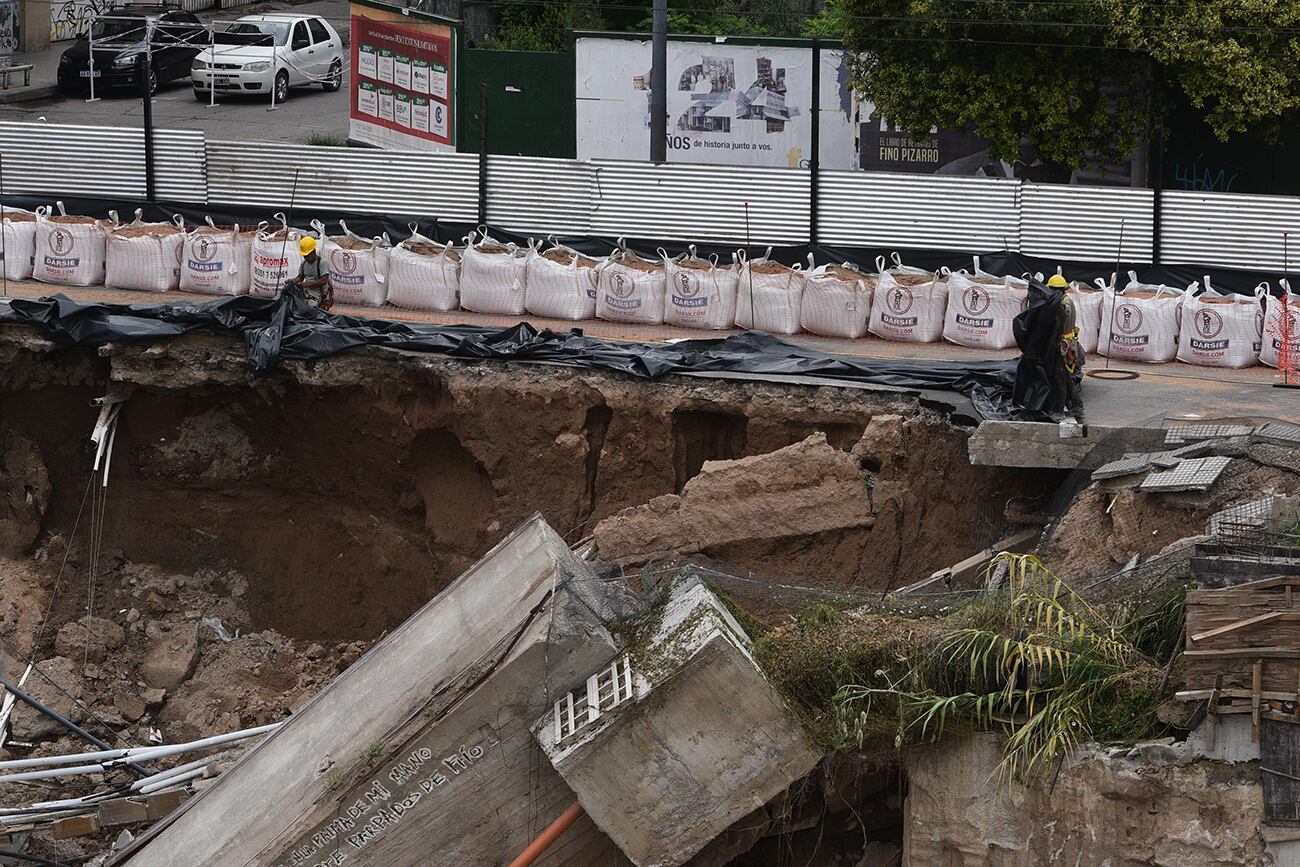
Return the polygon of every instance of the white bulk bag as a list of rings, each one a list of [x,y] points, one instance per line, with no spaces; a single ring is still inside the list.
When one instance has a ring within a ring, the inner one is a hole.
[[[388,291],[387,303],[404,308],[440,311],[455,310],[459,305],[461,253],[449,245],[444,245],[416,232],[417,224],[410,223],[411,236],[394,247],[389,254]]]
[[[869,333],[890,340],[918,343],[935,342],[943,335],[948,293],[947,282],[931,272],[902,265],[895,253],[896,268],[886,270],[883,256],[877,262],[879,273],[873,294],[869,323]]]
[[[38,209],[34,241],[33,278],[43,282],[75,286],[96,286],[103,284],[105,275],[106,231],[118,222],[116,212],[110,212],[110,220],[97,220],[89,217],[68,216],[61,202],[57,202],[59,216],[51,216],[49,207]]]
[[[301,269],[303,258],[299,251],[299,243],[308,233],[288,226],[285,214],[277,213],[274,217],[280,221],[280,227],[271,233],[260,227],[253,244],[250,294],[256,297],[267,298],[275,297],[287,281],[296,279]]]
[[[820,335],[855,339],[863,337],[867,332],[872,296],[877,280],[859,271],[848,262],[841,265],[828,265],[812,268],[806,273],[801,309],[801,325],[803,330]]]
[[[336,303],[375,307],[383,306],[386,301],[390,243],[386,235],[368,240],[350,231],[345,222],[339,221],[344,234],[340,236],[325,236],[323,223],[314,220],[311,225],[322,239],[319,254],[327,263],[330,283]]]
[[[517,315],[525,312],[526,272],[526,253],[513,244],[502,245],[485,234],[480,244],[475,244],[476,234],[471,232],[465,240],[467,245],[462,256],[460,276],[460,304],[463,309],[479,313]]]
[[[1266,292],[1267,284],[1261,284],[1252,295],[1221,294],[1212,288],[1206,275],[1204,291],[1195,295],[1189,292],[1182,308],[1177,359],[1186,363],[1203,366],[1231,368],[1242,368],[1255,365],[1259,361],[1264,314],[1261,299]]]
[[[1096,353],[1100,334],[1101,319],[1106,283],[1099,277],[1096,281],[1097,289],[1080,282],[1072,281],[1067,289],[1067,293],[1075,308],[1075,317],[1079,343],[1085,353],[1090,355]]]
[[[595,318],[598,262],[552,240],[552,247],[544,252],[539,251],[540,242],[535,243],[530,240],[526,263],[526,280],[525,305],[527,312],[539,316],[575,321]]]
[[[179,290],[183,247],[186,238],[183,219],[178,215],[173,218],[173,222],[143,222],[141,210],[136,210],[133,223],[116,226],[107,233],[106,246],[105,287],[157,292]]]
[[[26,280],[32,278],[35,249],[36,216],[33,212],[22,209],[5,206],[0,211],[3,215],[3,225],[0,229],[0,257],[3,261],[5,278],[9,280]]]
[[[1139,284],[1135,272],[1130,272],[1130,282],[1123,292],[1118,294],[1109,288],[1104,291],[1098,353],[1109,357],[1148,363],[1165,363],[1173,360],[1177,352],[1180,314],[1184,292],[1170,286]]]
[[[260,225],[257,230],[241,232],[238,225],[231,227],[217,227],[208,216],[207,226],[195,229],[187,236],[183,245],[180,282],[180,290],[204,294],[237,296],[248,294],[252,275],[252,251],[255,235],[265,224]]]
[[[687,254],[673,259],[665,258],[666,296],[664,318],[666,324],[698,329],[719,330],[733,328],[739,279],[737,256],[733,252],[731,265],[719,265],[717,254],[707,258],[698,257],[695,245],[689,245]]]
[[[625,248],[620,238],[620,245],[598,269],[596,308],[596,317],[609,321],[657,325],[663,323],[666,291],[666,274],[663,264],[643,259]]]
[[[1260,363],[1276,369],[1279,365],[1279,358],[1284,332],[1283,301],[1281,295],[1286,297],[1285,319],[1289,320],[1289,345],[1294,356],[1300,353],[1300,293],[1291,292],[1289,282],[1284,279],[1280,281],[1280,296],[1266,294],[1263,334],[1260,356]]]
[[[979,257],[974,257],[974,273],[968,275],[963,270],[950,274],[947,282],[948,294],[943,333],[944,340],[958,345],[984,349],[1005,349],[1016,346],[1012,328],[1013,319],[1027,306],[1027,282],[1008,277],[999,277],[980,270]]]
[[[738,290],[735,323],[737,327],[787,335],[797,333],[800,329],[801,309],[804,284],[804,276],[800,265],[791,268],[770,259],[771,248],[758,260],[748,261],[742,249],[740,259],[741,270]]]

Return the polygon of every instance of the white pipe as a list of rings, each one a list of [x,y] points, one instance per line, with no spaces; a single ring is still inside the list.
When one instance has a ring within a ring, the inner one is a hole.
[[[197,778],[206,776],[208,768],[205,764],[204,766],[166,780],[160,781],[144,787],[140,788],[140,794],[145,795],[151,794],[166,788],[181,784]]]
[[[106,768],[101,764],[91,764],[29,771],[0,776],[0,783],[15,782],[43,779],[61,776],[72,776],[103,772]]]
[[[186,764],[135,781],[130,787],[132,791],[141,791],[147,786],[151,786],[157,783],[166,781],[173,777],[186,773],[197,768],[205,767],[212,761],[212,757],[205,757]]]
[[[146,760],[150,758],[203,749],[252,737],[278,729],[284,723],[273,723],[267,725],[211,737],[187,743],[156,747],[140,747],[36,758],[0,761],[0,770],[15,770],[24,768],[45,767],[84,761],[96,761],[102,764],[128,758],[135,760]]]

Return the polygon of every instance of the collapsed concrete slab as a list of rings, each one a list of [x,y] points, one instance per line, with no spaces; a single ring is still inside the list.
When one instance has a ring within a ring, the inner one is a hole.
[[[811,771],[822,755],[807,741],[801,726],[762,673],[749,650],[748,638],[718,598],[696,579],[687,579],[674,585],[662,610],[654,613],[628,652],[597,670],[584,685],[562,697],[535,725],[535,735],[558,772],[577,794],[586,811],[638,867],[674,867],[684,863],[735,822],[767,802]]]
[[[109,863],[143,867],[186,867],[190,865],[414,867],[427,864],[496,865],[508,862],[575,799],[571,790],[535,751],[529,729],[540,712],[617,652],[615,642],[604,624],[619,618],[617,589],[599,581],[539,516],[534,516],[356,663],[202,793]],[[615,845],[588,820],[579,820],[538,864],[617,865],[626,862]]]

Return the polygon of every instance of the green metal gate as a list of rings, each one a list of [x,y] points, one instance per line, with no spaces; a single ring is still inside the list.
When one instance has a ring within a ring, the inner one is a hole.
[[[482,82],[487,82],[488,152],[492,154],[572,158],[576,156],[575,129],[574,56],[572,50],[561,52],[524,52],[483,49],[466,49],[461,52],[458,79],[458,151],[478,153],[480,136],[480,106]]]

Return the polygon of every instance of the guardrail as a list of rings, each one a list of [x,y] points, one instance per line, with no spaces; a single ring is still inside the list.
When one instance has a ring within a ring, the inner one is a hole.
[[[1002,249],[1034,255],[1105,262],[1116,258],[1122,224],[1125,262],[1150,260],[1159,230],[1164,261],[1276,270],[1283,265],[1282,232],[1300,229],[1300,199],[1220,193],[1164,192],[1162,227],[1154,225],[1155,195],[1151,190],[1040,184],[1017,180],[830,170],[821,172],[814,214],[809,170],[559,159],[397,151],[207,140],[200,131],[157,131],[155,176],[159,198],[201,204],[235,204],[286,207],[298,167],[298,205],[364,212],[425,214],[463,222],[482,220],[525,234],[604,235],[759,244],[803,244],[815,236],[822,245],[885,246],[973,251]],[[0,122],[5,187],[8,193],[64,193],[130,199],[145,198],[143,132],[113,127]],[[486,167],[486,212],[479,208],[480,169]]]

